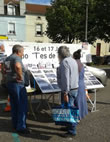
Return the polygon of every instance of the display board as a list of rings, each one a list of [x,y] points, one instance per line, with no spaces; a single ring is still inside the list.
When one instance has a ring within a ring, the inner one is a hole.
[[[87,89],[92,89],[103,88],[104,87],[98,79],[86,68],[88,67],[85,67],[84,80],[86,88]]]
[[[28,42],[12,42],[6,41],[2,42],[1,40],[0,44],[0,46],[2,50],[4,46],[4,51],[7,56],[9,56],[12,52],[12,48],[15,44],[19,44],[23,46],[24,48],[24,52],[23,63],[26,64],[32,64],[33,62],[37,64],[35,65],[43,65],[47,66],[49,65],[54,66],[55,69],[58,65],[59,67],[58,54],[58,48],[61,46],[67,46],[69,49],[72,56],[73,54],[76,50],[80,49],[82,50],[81,55],[81,61],[85,63],[90,62],[91,62],[91,45],[87,43],[86,42],[86,47],[84,43],[76,44],[68,44],[48,43],[44,43]]]
[[[58,48],[61,46],[67,46],[69,49],[71,54],[73,54],[76,50],[81,49],[81,61],[84,63],[91,62],[91,57],[90,50],[91,45],[87,44],[89,43],[75,44],[59,44],[47,43],[21,42],[13,42],[3,41],[5,42],[0,42],[0,52],[2,53],[1,56],[1,63],[4,59],[4,58],[12,53],[12,48],[15,44],[19,44],[23,46],[24,48],[24,53],[23,62],[25,66],[25,67],[30,68],[31,72],[33,75],[40,88],[43,93],[48,92],[54,92],[59,90],[57,83],[56,72],[55,70],[59,65],[58,56]],[[103,86],[86,68],[85,71],[85,81],[86,87],[87,89],[102,88]],[[53,67],[54,69],[52,69]]]
[[[33,64],[32,66],[28,67],[28,68],[33,76],[38,85],[42,92],[42,93],[46,93],[57,92],[61,91],[59,87],[58,88],[57,80],[56,69],[47,69],[44,67],[43,67],[39,69],[38,66],[37,66]],[[86,89],[93,89],[102,88],[104,87],[92,73],[85,67],[85,69],[84,80]]]
[[[56,71],[53,69],[38,69],[38,68],[34,66],[33,68],[29,68],[29,69],[38,85],[42,92],[43,93],[59,92],[61,91],[59,87],[58,88],[57,80]]]

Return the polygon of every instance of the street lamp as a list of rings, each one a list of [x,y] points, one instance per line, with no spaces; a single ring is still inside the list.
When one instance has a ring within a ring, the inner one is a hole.
[[[89,5],[88,0],[86,0],[86,13],[85,26],[85,42],[89,41],[88,40],[88,36],[87,38],[88,32],[88,3]]]

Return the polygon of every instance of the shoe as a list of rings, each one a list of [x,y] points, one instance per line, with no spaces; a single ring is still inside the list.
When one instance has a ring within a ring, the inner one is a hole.
[[[17,130],[17,133],[20,134],[30,134],[30,130],[29,129],[25,129],[23,130]]]
[[[64,134],[60,134],[61,137],[66,138],[71,137],[69,138],[76,136],[76,133],[73,134],[68,132]]]
[[[60,130],[63,131],[68,131],[68,128],[66,127],[61,127]]]

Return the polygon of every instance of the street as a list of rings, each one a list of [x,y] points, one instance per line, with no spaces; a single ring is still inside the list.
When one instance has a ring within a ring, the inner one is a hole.
[[[34,120],[33,116],[28,116],[27,124],[28,126],[31,130],[31,134],[27,135],[18,135],[14,129],[12,128],[11,121],[10,112],[3,112],[4,104],[1,104],[0,107],[0,142],[6,142],[8,139],[8,142],[41,142],[45,141],[50,142],[71,142],[69,141],[76,142],[109,142],[110,140],[110,79],[108,79],[107,85],[105,88],[97,90],[97,109],[98,111],[92,113],[89,111],[89,113],[87,117],[80,122],[77,127],[77,136],[73,138],[63,138],[59,135],[65,132],[60,131],[60,126],[56,126],[53,122],[49,110],[45,110],[43,104],[42,107],[44,109],[40,109],[38,113],[38,111],[36,112],[37,120]],[[2,99],[7,98],[7,94],[3,95],[3,93],[1,90],[0,96]],[[91,105],[88,101],[88,106],[90,110]],[[34,105],[36,109],[36,104],[34,104]],[[89,95],[92,96],[92,94]]]

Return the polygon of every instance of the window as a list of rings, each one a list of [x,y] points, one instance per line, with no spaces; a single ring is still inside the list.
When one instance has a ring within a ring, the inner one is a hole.
[[[8,26],[8,33],[11,34],[15,34],[15,23],[9,23]]]
[[[38,15],[37,20],[41,20],[41,17],[39,16]]]
[[[15,15],[15,6],[13,5],[8,5],[8,15]]]
[[[36,35],[38,36],[42,36],[42,24],[37,24],[36,27]]]

